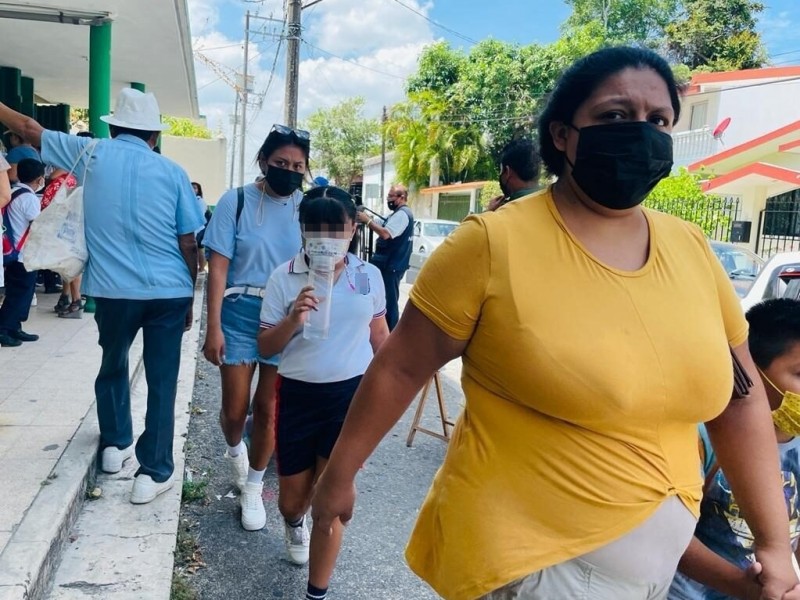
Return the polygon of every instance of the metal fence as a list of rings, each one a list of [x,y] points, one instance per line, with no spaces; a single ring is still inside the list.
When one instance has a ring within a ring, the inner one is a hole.
[[[648,202],[649,207],[698,225],[709,238],[720,241],[730,241],[731,228],[734,221],[739,220],[741,209],[741,200],[739,196],[713,196],[709,195],[701,200],[688,201],[678,198],[660,201],[656,204]]]
[[[796,251],[800,250],[800,189],[769,198],[759,216],[756,244],[756,252],[762,256],[767,258],[779,252]]]

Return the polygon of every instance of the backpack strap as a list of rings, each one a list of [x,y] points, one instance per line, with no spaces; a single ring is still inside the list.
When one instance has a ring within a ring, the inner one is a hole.
[[[16,187],[12,192],[11,196],[11,200],[7,206],[6,204],[6,208],[10,205],[13,200],[25,193],[27,190],[26,189],[21,187]]]
[[[9,243],[13,245],[12,249],[13,256],[15,260],[27,240],[30,230],[30,225],[20,237],[16,245],[13,246],[14,232],[11,226],[10,217],[8,210],[15,199],[28,191],[27,189],[19,187],[12,190],[11,199],[7,205],[2,208],[2,221],[3,235],[8,237]]]
[[[244,188],[245,187],[241,186],[237,188],[237,200],[236,221],[237,229],[239,222],[244,206]]]

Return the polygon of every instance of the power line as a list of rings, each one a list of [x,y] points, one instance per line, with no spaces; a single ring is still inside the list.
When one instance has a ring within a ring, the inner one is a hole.
[[[473,44],[478,44],[479,42],[473,39],[430,18],[425,14],[406,4],[400,0],[392,0],[401,6],[421,17],[433,25],[445,31],[446,31],[463,40]]]
[[[354,60],[342,57],[313,45],[304,39],[300,40],[308,46],[330,57],[335,58],[373,72],[379,74],[398,79],[405,81],[406,77],[386,72],[366,66]]]
[[[262,109],[264,101],[273,81],[276,72],[277,64],[280,54],[283,37],[280,37],[278,42],[271,69],[270,75],[267,83],[263,91],[259,95],[260,100],[258,106],[250,120],[251,125],[259,115]]]

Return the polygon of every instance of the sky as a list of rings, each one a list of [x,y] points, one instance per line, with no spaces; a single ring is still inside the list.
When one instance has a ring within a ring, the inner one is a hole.
[[[353,96],[365,97],[367,116],[379,116],[381,108],[404,98],[404,78],[415,71],[417,58],[425,45],[444,39],[454,47],[468,49],[475,41],[489,37],[522,44],[551,42],[559,38],[559,27],[569,14],[569,8],[562,0],[323,0],[303,11],[299,98],[298,114],[301,121],[318,108],[328,107]],[[283,99],[285,63],[285,44],[279,46],[276,34],[281,25],[265,19],[272,18],[282,21],[284,0],[187,0],[191,24],[193,48],[215,63],[214,70],[199,60],[195,61],[200,109],[212,131],[224,133],[230,140],[235,93],[227,81],[243,68],[244,27],[245,11],[258,16],[251,20],[248,71],[254,78],[252,104],[247,108],[246,180],[255,175],[252,159],[273,123],[283,122]],[[764,0],[767,7],[758,24],[773,65],[800,64],[800,3],[795,0]]]

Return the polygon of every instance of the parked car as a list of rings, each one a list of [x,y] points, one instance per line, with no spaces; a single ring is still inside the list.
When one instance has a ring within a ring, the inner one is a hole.
[[[443,242],[446,237],[460,224],[457,221],[421,219],[415,220],[413,239],[413,248],[412,252],[422,255],[428,255]]]
[[[765,263],[764,259],[746,249],[730,243],[715,241],[710,241],[711,248],[719,259],[732,282],[738,296],[742,299],[747,294]]]
[[[413,284],[424,262],[427,258],[460,223],[456,221],[425,219],[415,219],[414,230],[412,241],[412,253],[409,268],[406,275],[406,282]]]
[[[741,299],[742,307],[746,311],[754,305],[764,300],[775,298],[790,297],[794,299],[800,299],[800,252],[787,252],[774,255],[764,266],[749,288],[747,292]]]

